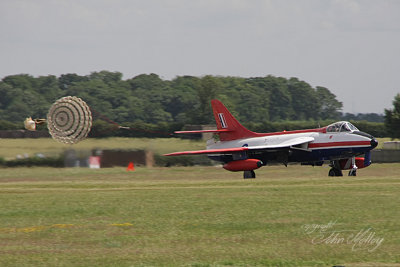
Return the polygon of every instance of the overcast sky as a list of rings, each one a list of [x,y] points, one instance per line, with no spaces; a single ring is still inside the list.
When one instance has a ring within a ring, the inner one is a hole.
[[[27,73],[35,76],[74,73],[86,75],[94,71],[106,70],[122,72],[126,79],[145,73],[156,73],[166,80],[182,75],[200,76],[209,74],[227,76],[253,77],[271,75],[289,78],[296,77],[309,83],[313,86],[323,86],[331,90],[344,105],[343,112],[370,112],[383,113],[384,108],[391,108],[395,94],[400,93],[400,1],[394,0],[192,0],[19,0],[0,0],[0,78],[14,74]]]

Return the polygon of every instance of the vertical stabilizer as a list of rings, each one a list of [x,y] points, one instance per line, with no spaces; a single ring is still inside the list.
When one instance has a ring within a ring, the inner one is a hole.
[[[227,141],[246,138],[259,136],[255,132],[250,131],[243,126],[239,123],[222,103],[218,100],[215,99],[211,101],[211,103],[218,130],[226,130],[226,132],[219,132],[220,140],[223,141]]]

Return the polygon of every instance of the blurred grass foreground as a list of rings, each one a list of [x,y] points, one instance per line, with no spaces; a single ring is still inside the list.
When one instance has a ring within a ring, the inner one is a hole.
[[[258,170],[257,179],[244,180],[241,173],[227,172],[219,168],[210,167],[136,168],[135,172],[129,172],[120,167],[97,170],[86,168],[0,168],[0,266],[335,266],[400,266],[400,211],[400,189],[399,164],[375,164],[359,171],[358,177],[327,178],[328,167],[290,166],[271,166]]]

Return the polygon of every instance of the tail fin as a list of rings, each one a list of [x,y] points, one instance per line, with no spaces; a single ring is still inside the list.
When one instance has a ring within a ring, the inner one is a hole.
[[[257,134],[247,129],[239,123],[223,104],[218,100],[215,99],[211,101],[212,107],[217,126],[219,136],[221,141],[227,141],[245,138],[254,137],[258,136]]]

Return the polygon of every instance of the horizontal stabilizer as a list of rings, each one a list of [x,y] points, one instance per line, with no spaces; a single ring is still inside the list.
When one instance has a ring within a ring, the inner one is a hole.
[[[164,156],[174,156],[187,155],[206,154],[231,154],[236,152],[240,152],[248,150],[248,148],[246,147],[238,147],[236,148],[215,149],[203,150],[192,151],[174,152],[175,153],[164,154]]]
[[[229,132],[231,131],[227,129],[223,129],[219,130],[215,129],[216,130],[202,130],[186,131],[176,131],[173,133],[180,134],[190,134],[207,133],[218,133],[225,132]]]

